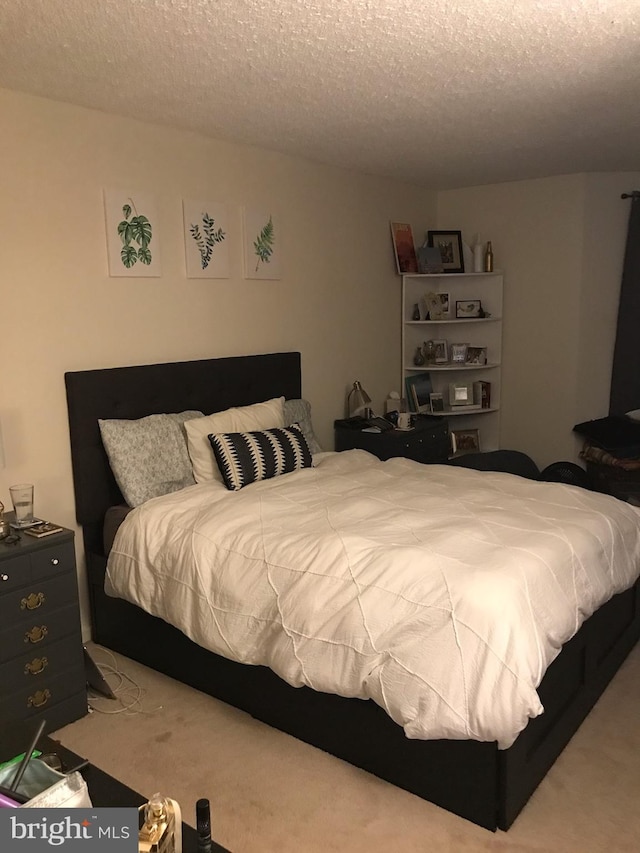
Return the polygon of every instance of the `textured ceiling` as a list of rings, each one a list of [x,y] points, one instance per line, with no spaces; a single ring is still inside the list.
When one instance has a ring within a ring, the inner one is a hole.
[[[0,0],[0,86],[284,152],[369,173],[404,179],[438,189],[585,171],[640,171],[640,0],[248,0]]]

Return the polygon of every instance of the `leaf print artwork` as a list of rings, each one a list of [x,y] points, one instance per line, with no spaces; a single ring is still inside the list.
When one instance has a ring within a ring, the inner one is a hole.
[[[255,270],[257,272],[261,263],[270,263],[274,248],[275,237],[272,216],[270,216],[268,221],[262,229],[253,244],[255,253],[257,260]]]
[[[202,222],[203,234],[200,230],[199,223],[191,223],[189,229],[190,233],[198,248],[200,255],[201,266],[203,270],[207,268],[211,260],[214,249],[216,244],[221,242],[225,239],[226,235],[220,227],[216,229],[214,218],[210,216],[208,212],[204,212],[201,218]]]
[[[153,195],[142,190],[121,187],[103,189],[109,275],[113,277],[161,277],[160,248],[160,234],[156,201]]]
[[[133,200],[129,198],[130,204],[124,204],[122,210],[123,220],[118,223],[117,232],[122,242],[122,246],[120,254],[122,264],[128,269],[132,268],[138,261],[148,266],[152,263],[152,254],[149,248],[152,237],[152,225],[147,217],[137,213]]]
[[[277,280],[282,279],[282,260],[283,232],[280,214],[270,205],[261,207],[248,206],[243,209],[243,248],[244,274],[246,279]]]

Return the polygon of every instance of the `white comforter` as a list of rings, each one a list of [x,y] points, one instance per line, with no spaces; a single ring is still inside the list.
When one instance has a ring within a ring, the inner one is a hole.
[[[198,644],[236,661],[269,666],[290,684],[352,697],[373,698],[411,737],[489,740],[507,749],[530,719],[544,712],[535,689],[563,644],[574,635],[585,618],[617,592],[630,587],[640,572],[640,511],[613,498],[564,485],[533,482],[514,476],[394,459],[383,463],[362,450],[316,456],[316,467],[229,492],[220,483],[202,484],[147,502],[129,514],[118,533],[109,559],[106,589],[176,626]]]

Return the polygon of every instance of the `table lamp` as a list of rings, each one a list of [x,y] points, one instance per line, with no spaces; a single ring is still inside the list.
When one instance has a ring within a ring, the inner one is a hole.
[[[354,381],[353,386],[348,395],[347,404],[349,417],[360,415],[368,416],[370,412],[367,405],[371,403],[371,399],[361,385],[360,381]]]

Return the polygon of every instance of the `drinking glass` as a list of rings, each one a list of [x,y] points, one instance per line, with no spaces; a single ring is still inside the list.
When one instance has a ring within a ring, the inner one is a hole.
[[[9,489],[15,513],[15,522],[17,527],[28,525],[33,521],[34,517],[33,511],[34,507],[34,488],[33,484],[17,484],[19,485],[10,486]]]

